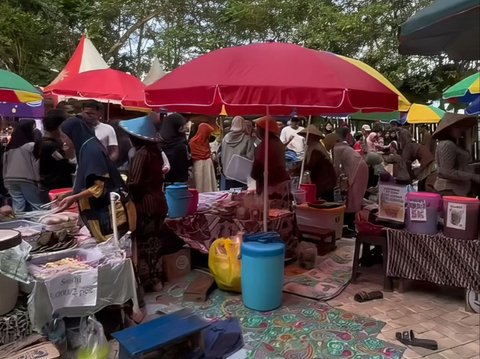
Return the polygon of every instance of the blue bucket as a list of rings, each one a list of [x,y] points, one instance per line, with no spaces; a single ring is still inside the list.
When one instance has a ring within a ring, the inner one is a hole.
[[[241,246],[241,276],[242,298],[244,305],[248,308],[259,311],[268,311],[273,310],[281,306],[283,293],[285,245],[280,238],[279,234],[274,232],[265,232],[245,236]]]
[[[176,184],[167,186],[165,190],[166,199],[168,207],[168,217],[173,218],[183,217],[187,215],[189,206],[190,199],[192,195],[188,190],[187,184]]]

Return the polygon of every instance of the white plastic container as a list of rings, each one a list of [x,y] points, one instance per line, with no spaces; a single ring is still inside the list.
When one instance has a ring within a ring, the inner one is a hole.
[[[330,229],[335,231],[336,239],[342,238],[345,207],[344,204],[334,208],[315,208],[311,207],[307,204],[297,205],[295,209],[297,224],[300,231],[305,230],[311,231],[316,228],[321,229]]]

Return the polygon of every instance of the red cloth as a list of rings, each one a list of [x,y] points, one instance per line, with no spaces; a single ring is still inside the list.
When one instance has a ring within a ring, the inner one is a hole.
[[[201,123],[198,128],[197,132],[193,138],[189,142],[192,160],[205,160],[211,158],[211,153],[209,141],[209,136],[213,133],[214,129],[213,127],[206,123]]]
[[[226,111],[229,116],[262,114],[277,115],[289,115],[294,111],[299,115],[342,113],[353,113],[361,110],[365,112],[384,112],[398,109],[398,96],[379,81],[354,65],[330,52],[318,51],[287,43],[261,43],[220,49],[201,56],[179,67],[161,79],[146,88],[145,97],[148,105],[164,107],[173,112],[185,112],[217,115]]]

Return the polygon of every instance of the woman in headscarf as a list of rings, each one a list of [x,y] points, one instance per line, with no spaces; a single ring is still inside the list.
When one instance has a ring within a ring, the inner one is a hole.
[[[240,115],[233,118],[230,132],[226,134],[222,141],[220,157],[222,173],[225,173],[231,160],[235,154],[253,161],[254,151],[254,139],[251,135],[247,134],[246,127],[246,122]],[[246,184],[230,179],[225,179],[225,189],[228,190],[231,188],[245,188]]]
[[[43,202],[39,185],[40,181],[39,166],[39,155],[37,146],[35,144],[35,137],[34,133],[35,125],[35,120],[23,120],[18,123],[13,132],[10,140],[6,147],[3,162],[3,173],[4,183],[12,199],[14,212],[22,212],[32,210],[39,210]]]
[[[190,140],[189,144],[193,165],[193,175],[196,189],[200,192],[212,192],[217,191],[216,177],[213,162],[211,157],[210,142],[209,143],[210,136],[214,131],[213,127],[206,123],[201,123],[198,127],[196,135]]]
[[[473,172],[473,168],[469,166],[471,159],[470,153],[459,145],[459,140],[464,136],[467,129],[473,127],[476,121],[475,117],[471,116],[447,113],[442,119],[432,138],[439,140],[436,150],[436,160],[438,167],[438,176],[434,185],[435,190],[443,195],[466,196],[471,195],[472,184],[480,185],[480,175]]]
[[[109,157],[105,148],[96,137],[94,133],[81,118],[75,117],[64,122],[61,127],[63,132],[74,145],[77,162],[77,171],[72,194],[60,200],[58,211],[65,210],[77,201],[82,220],[89,230],[92,236],[99,242],[107,241],[113,232],[110,203],[110,192],[124,194],[125,185],[116,167]],[[136,223],[136,213],[133,203],[124,199],[116,202],[116,208],[117,226],[121,235],[128,230],[134,231]]]
[[[266,116],[256,120],[257,134],[261,142],[257,148],[255,153],[251,176],[256,182],[256,188],[257,194],[262,194],[264,189],[264,177],[266,145],[265,138],[269,135],[268,146],[268,193],[270,204],[270,208],[289,208],[291,203],[290,184],[290,178],[287,172],[284,153],[285,153],[285,146],[279,138],[280,131],[277,123],[273,117]],[[268,133],[267,130],[267,123],[268,125]]]
[[[153,124],[147,116],[122,122],[118,125],[128,134],[135,149],[135,153],[130,161],[128,180],[127,184],[137,211],[137,227],[133,237],[136,248],[135,264],[139,281],[145,291],[160,290],[162,281],[162,264],[161,257],[165,250],[170,244],[165,242],[164,235],[164,222],[167,212],[167,204],[163,190],[164,172],[164,164],[161,149],[157,146],[160,139],[156,132]]]
[[[310,172],[311,180],[316,186],[317,198],[321,198],[332,203],[334,200],[334,191],[337,181],[335,170],[329,154],[324,146],[320,141],[325,136],[319,131],[315,125],[311,125],[299,132],[299,135],[306,137],[308,132],[307,148],[305,156],[305,164],[304,168]]]
[[[186,119],[181,115],[177,113],[169,115],[162,120],[162,124],[160,130],[160,146],[168,159],[170,166],[169,172],[165,174],[165,183],[183,182],[187,182],[189,177],[189,167],[191,167],[191,163],[187,140],[186,139],[185,131]]]
[[[342,128],[334,134],[327,135],[324,141],[325,146],[327,150],[332,150],[332,154],[334,166],[338,175],[345,174],[348,180],[347,207],[345,213],[345,224],[353,231],[354,225],[355,214],[361,210],[363,199],[367,188],[368,178],[368,167],[361,155],[348,145],[346,140],[349,130],[346,128]]]

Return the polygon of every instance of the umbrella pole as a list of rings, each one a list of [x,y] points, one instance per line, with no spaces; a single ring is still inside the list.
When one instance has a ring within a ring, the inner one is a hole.
[[[265,139],[264,169],[264,177],[263,200],[263,229],[266,233],[268,229],[267,219],[268,221],[268,180],[269,172],[268,174],[269,158],[268,154],[269,148],[269,121],[266,121],[265,134]],[[266,112],[266,116],[269,116],[269,109],[267,105]]]
[[[304,169],[305,163],[306,154],[308,149],[308,144],[307,146],[309,135],[309,127],[311,123],[311,114],[308,119],[307,129],[305,145],[305,152],[302,160],[301,169],[298,186],[299,187],[302,182],[303,178]]]

